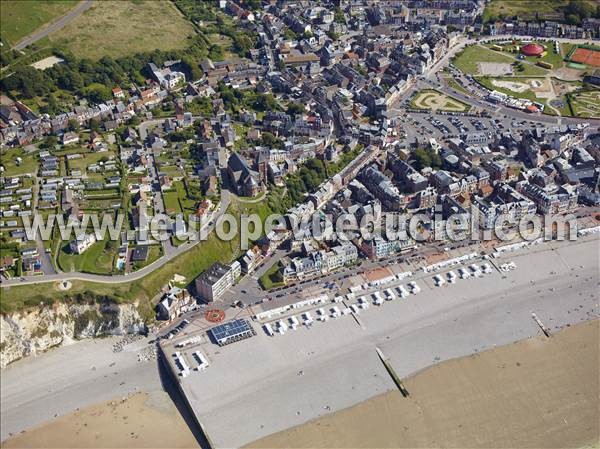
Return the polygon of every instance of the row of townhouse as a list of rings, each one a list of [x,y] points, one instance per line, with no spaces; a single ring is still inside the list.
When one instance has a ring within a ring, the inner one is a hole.
[[[358,251],[355,245],[350,242],[345,242],[340,245],[333,247],[328,251],[323,250],[310,252],[309,254],[303,257],[296,257],[291,260],[289,265],[285,266],[282,271],[284,282],[288,282],[313,277],[319,275],[326,274],[332,271],[351,264],[355,262],[358,258]]]

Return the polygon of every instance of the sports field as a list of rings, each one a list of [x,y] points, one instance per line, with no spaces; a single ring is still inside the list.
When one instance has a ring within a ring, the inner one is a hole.
[[[448,96],[438,91],[428,89],[417,92],[411,101],[411,108],[436,111],[459,112],[467,112],[470,108],[470,106],[458,100]]]
[[[65,14],[78,3],[78,0],[0,0],[0,37],[2,42],[11,46],[17,44],[20,40],[36,31],[44,25],[53,21]]]
[[[571,57],[571,61],[577,63],[584,64],[595,67],[600,67],[600,50],[596,50],[579,47],[574,52]]]
[[[173,4],[169,1],[138,0],[132,1],[103,0],[98,2],[94,2],[93,6],[66,26],[49,36],[50,41],[59,47],[69,50],[79,57],[83,58],[98,59],[104,56],[119,57],[156,49],[169,50],[184,48],[187,44],[187,38],[193,35],[194,31],[192,24],[182,17]]]

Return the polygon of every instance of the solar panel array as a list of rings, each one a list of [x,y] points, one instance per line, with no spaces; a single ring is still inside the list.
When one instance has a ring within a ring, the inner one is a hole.
[[[252,327],[246,320],[242,319],[238,319],[229,321],[214,327],[210,330],[214,338],[218,341],[241,334],[248,331],[252,332]]]

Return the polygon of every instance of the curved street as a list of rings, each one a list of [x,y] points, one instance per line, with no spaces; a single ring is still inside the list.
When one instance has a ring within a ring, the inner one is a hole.
[[[494,114],[501,114],[520,119],[525,119],[548,124],[566,124],[589,123],[600,125],[600,120],[596,119],[569,117],[561,117],[538,114],[533,115],[525,112],[499,105],[492,104],[482,99],[470,96],[449,87],[436,80],[436,74],[443,68],[449,65],[450,59],[466,46],[470,44],[486,42],[511,38],[512,36],[503,35],[477,39],[462,39],[449,49],[445,56],[436,63],[404,94],[403,98],[409,98],[416,91],[424,87],[433,87],[460,100]],[[137,271],[126,275],[101,275],[78,272],[69,272],[36,276],[28,276],[18,279],[4,280],[0,285],[4,287],[70,280],[78,280],[105,283],[121,283],[140,279],[165,265],[167,263],[197,245],[200,241],[196,241],[175,247],[170,245],[164,256],[156,261]],[[212,232],[217,219],[223,215],[229,206],[230,200],[230,191],[223,190],[219,208],[213,214],[211,221],[212,225],[208,226],[208,232]],[[153,119],[142,122],[138,127],[140,138],[144,141],[150,128],[164,122],[168,117]],[[569,43],[586,43],[584,39],[559,39],[554,40]],[[86,0],[78,8],[88,3],[87,9],[93,0]],[[395,110],[400,112],[401,108]],[[70,14],[75,13],[74,9]]]
[[[173,247],[172,251],[150,264],[137,271],[124,275],[101,275],[78,272],[66,272],[41,276],[27,276],[20,279],[16,278],[8,280],[4,280],[0,286],[7,287],[18,285],[28,285],[49,282],[70,281],[77,280],[113,284],[138,280],[160,268],[170,261],[193,248],[202,242],[202,240],[195,240],[177,247]],[[231,200],[229,191],[223,190],[221,196],[221,201],[217,210],[215,210],[211,216],[211,220],[203,229],[207,234],[213,231],[217,221],[225,212],[229,206]]]

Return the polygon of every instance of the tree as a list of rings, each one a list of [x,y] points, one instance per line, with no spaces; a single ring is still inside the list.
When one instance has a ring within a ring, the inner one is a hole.
[[[100,128],[100,122],[98,118],[94,117],[89,120],[89,129],[92,131],[99,132]]]
[[[284,143],[282,140],[275,136],[271,133],[267,131],[266,131],[262,133],[261,140],[262,145],[265,146],[274,148],[278,148],[282,149],[284,145]]]
[[[80,127],[79,123],[76,119],[72,118],[73,119],[69,119],[68,123],[68,127],[69,131],[73,131],[74,132],[79,131]]]
[[[420,170],[427,167],[438,168],[442,167],[442,160],[439,154],[433,150],[429,149],[420,148],[415,151],[414,156],[415,156],[416,168]]]
[[[48,114],[52,116],[56,115],[59,111],[58,102],[57,104],[56,98],[52,93],[48,95],[47,104],[42,107],[41,111]]]
[[[441,168],[442,164],[442,160],[440,155],[436,152],[435,151],[431,151],[430,155],[431,159],[431,166],[436,169]]]
[[[337,6],[334,10],[334,18],[335,22],[342,24],[346,24],[345,14],[344,13],[342,9],[338,7]]]
[[[209,50],[209,54],[208,55],[210,59],[217,61],[222,61],[224,58],[224,54],[223,50],[221,46],[217,44],[212,44]]]
[[[129,120],[127,123],[130,126],[137,126],[139,125],[141,121],[139,117],[137,115],[133,115]]]
[[[329,38],[334,42],[338,40],[340,36],[339,35],[339,34],[332,31],[330,31],[327,33]]]
[[[254,109],[260,111],[268,111],[279,110],[280,108],[274,96],[270,93],[266,94],[261,93],[257,95],[255,100],[250,106]]]
[[[289,28],[286,28],[283,33],[284,38],[287,40],[296,40],[297,38],[297,36],[295,32]]]
[[[293,102],[289,104],[288,105],[286,113],[291,116],[294,117],[298,115],[302,115],[304,113],[305,109],[304,105],[300,103],[297,103]]]
[[[181,64],[183,69],[189,76],[192,81],[198,80],[198,79],[202,78],[203,74],[202,70],[199,67],[191,58],[187,57],[181,59]]]
[[[81,93],[85,97],[90,101],[94,103],[101,103],[109,100],[112,98],[112,94],[111,89],[104,85],[99,83],[92,83],[92,84],[82,89]]]
[[[259,0],[247,0],[244,2],[244,6],[249,10],[255,11],[260,9],[261,5],[261,1]]]
[[[235,34],[233,38],[234,42],[233,43],[233,48],[239,56],[245,57],[250,49],[254,47],[255,44],[252,39],[248,35],[243,33],[244,34]]]
[[[416,150],[414,154],[415,156],[417,169],[420,170],[426,167],[430,167],[432,163],[432,160],[428,152],[424,149],[421,149],[421,148]]]
[[[569,24],[580,24],[583,19],[590,18],[594,16],[597,10],[591,3],[585,1],[577,0],[571,0],[568,4],[565,9],[566,19]]]
[[[44,141],[41,146],[47,149],[52,148],[56,145],[58,144],[58,139],[57,137],[53,135],[48,135],[44,140]]]
[[[582,22],[577,14],[569,14],[566,16],[566,20],[568,24],[574,25],[578,25]]]

